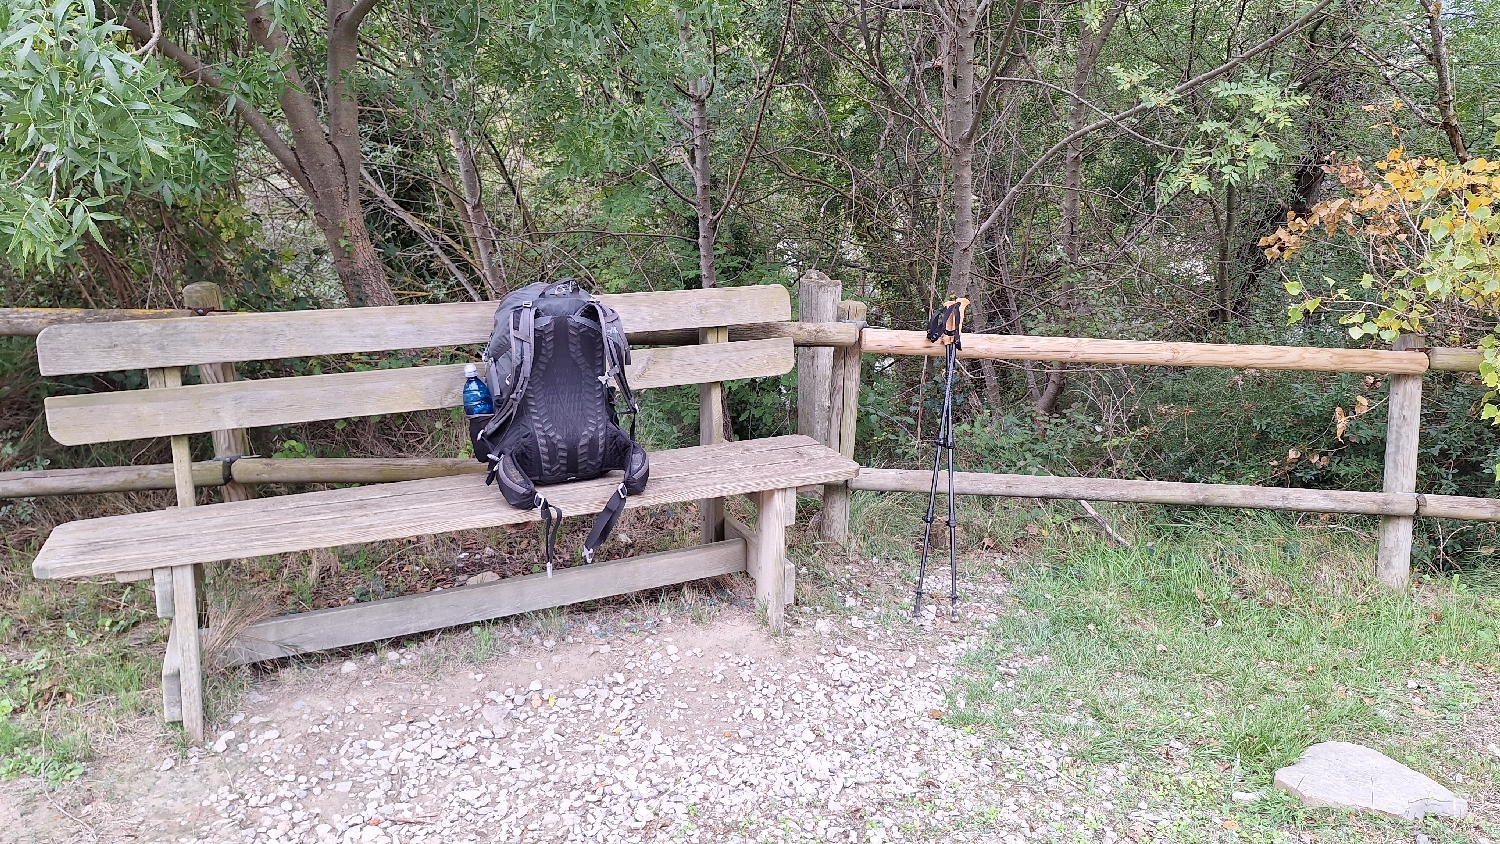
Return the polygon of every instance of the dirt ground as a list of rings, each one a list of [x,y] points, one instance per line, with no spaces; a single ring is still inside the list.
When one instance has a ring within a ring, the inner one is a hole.
[[[858,641],[879,651],[885,663],[915,676],[927,671],[927,697],[906,708],[922,727],[957,734],[930,716],[941,709],[952,669],[929,647],[950,637],[940,635],[926,643],[807,617],[785,637],[771,637],[750,610],[727,606],[707,623],[661,617],[649,629],[612,636],[573,635],[518,647],[475,665],[473,631],[440,634],[408,647],[258,673],[245,685],[235,710],[210,725],[209,749],[179,748],[169,732],[147,718],[104,744],[103,751],[80,779],[51,792],[34,779],[0,783],[0,816],[14,819],[0,840],[41,844],[100,841],[180,841],[421,840],[401,835],[416,825],[398,821],[389,838],[344,838],[353,817],[357,833],[379,819],[357,780],[295,797],[297,815],[340,819],[330,832],[280,832],[247,808],[276,804],[283,766],[302,767],[315,756],[330,757],[353,744],[391,738],[392,725],[436,722],[445,711],[484,725],[504,692],[552,700],[579,686],[629,688],[624,709],[635,717],[588,724],[583,732],[640,734],[666,735],[681,757],[700,747],[720,761],[749,745],[782,748],[781,728],[767,730],[746,705],[766,681],[831,659],[847,667],[845,641]],[[428,775],[458,783],[487,770],[482,757],[457,760]],[[830,732],[831,716],[819,714],[795,737],[799,741],[815,727],[830,745],[844,741]],[[552,822],[530,830],[530,841],[567,838]],[[569,630],[601,629],[586,616],[570,619]],[[472,836],[461,817],[446,832]],[[728,834],[733,823],[696,824]],[[628,818],[618,826],[623,834],[643,824]],[[775,711],[766,726],[779,719],[781,703],[762,703]],[[466,840],[511,840],[483,835]],[[232,729],[234,738],[213,742]],[[536,811],[539,820],[557,815]]]

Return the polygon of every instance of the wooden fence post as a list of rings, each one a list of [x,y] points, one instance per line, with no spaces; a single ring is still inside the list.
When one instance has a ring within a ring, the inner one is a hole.
[[[183,291],[183,305],[199,315],[206,315],[223,309],[222,295],[218,285],[211,282],[200,282],[184,286]],[[215,458],[220,460],[245,456],[250,452],[247,432],[244,428],[211,432]],[[236,380],[234,363],[206,363],[199,366],[200,379],[202,383],[230,383]],[[254,498],[254,488],[245,484],[230,482],[223,485],[224,501],[239,501]]]
[[[834,349],[830,347],[801,347],[796,350],[796,363],[798,386],[798,432],[831,447],[837,447],[833,440],[833,381]],[[836,321],[841,284],[818,270],[809,270],[798,281],[799,321],[806,323],[827,323]]]
[[[862,360],[862,349],[857,341],[853,346],[836,349],[834,356],[831,413],[832,417],[830,445],[850,460],[854,458]],[[837,542],[846,542],[849,535],[849,487],[844,481],[836,484],[825,485],[823,498],[822,537]],[[856,301],[839,302],[837,314],[839,321],[863,324],[867,311],[865,303]]]
[[[1385,454],[1383,491],[1387,493],[1414,493],[1416,489],[1417,464],[1422,395],[1422,375],[1392,375],[1390,379],[1390,390],[1387,406],[1387,440]],[[1395,589],[1404,590],[1409,586],[1414,517],[1388,516],[1381,518],[1378,532],[1377,579]],[[1426,344],[1422,335],[1399,336],[1392,347],[1398,351],[1424,349]]]

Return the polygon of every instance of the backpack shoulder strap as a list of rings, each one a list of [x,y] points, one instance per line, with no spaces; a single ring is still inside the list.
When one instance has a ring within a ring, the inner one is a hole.
[[[620,432],[621,441],[616,441],[621,449],[620,458],[623,462],[624,478],[597,517],[584,543],[583,550],[586,561],[592,562],[594,553],[609,537],[625,505],[627,496],[643,492],[649,477],[649,460],[646,450]]]
[[[592,298],[582,311],[593,310],[601,329],[601,335],[606,357],[606,371],[603,378],[606,382],[613,381],[627,408],[625,412],[634,414],[638,412],[638,405],[626,378],[625,367],[631,363],[629,344],[617,311]]]
[[[529,386],[534,356],[535,307],[533,302],[527,301],[513,312],[511,322],[511,352],[514,364],[515,382],[501,406],[496,408],[495,414],[484,429],[486,434],[491,433],[513,417]]]

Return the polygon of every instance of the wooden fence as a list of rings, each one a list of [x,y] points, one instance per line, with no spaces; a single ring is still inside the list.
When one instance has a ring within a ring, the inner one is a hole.
[[[1364,373],[1391,378],[1383,488],[1380,493],[959,472],[953,478],[958,494],[1229,507],[1374,515],[1380,518],[1376,576],[1396,589],[1408,586],[1413,523],[1417,516],[1500,522],[1500,500],[1416,493],[1416,475],[1423,375],[1429,372],[1478,372],[1482,355],[1474,349],[1424,348],[1419,337],[1402,337],[1389,351],[969,334],[960,358],[1037,361],[1055,364],[1132,365]],[[630,335],[637,345],[675,345],[790,336],[798,348],[798,430],[853,458],[862,356],[938,356],[945,353],[919,333],[866,327],[864,303],[842,300],[839,283],[813,270],[799,281],[800,322],[745,326],[726,332],[660,332]],[[248,456],[243,430],[215,433],[215,460],[193,464],[194,486],[221,486],[230,500],[248,497],[262,483],[375,483],[481,471],[479,463],[458,459],[272,459]],[[171,464],[0,473],[0,498],[175,488]],[[64,322],[185,317],[210,313],[222,307],[214,284],[196,284],[184,289],[186,309],[150,311],[77,311],[62,309],[0,309],[0,335],[35,336],[47,325]],[[856,480],[824,489],[823,537],[840,542],[848,538],[848,497],[851,490],[927,493],[932,475],[922,470],[865,469]],[[702,396],[704,434],[721,426],[718,396]],[[206,381],[234,380],[230,364],[207,364],[200,369]],[[705,529],[712,531],[717,512],[705,512]]]

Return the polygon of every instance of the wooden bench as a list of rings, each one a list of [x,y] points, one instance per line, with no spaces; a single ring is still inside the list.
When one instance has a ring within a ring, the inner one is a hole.
[[[182,721],[190,739],[202,742],[202,563],[534,521],[539,513],[514,509],[476,473],[294,494],[197,506],[188,436],[213,432],[222,458],[229,432],[255,427],[460,406],[463,364],[237,381],[223,363],[483,344],[492,329],[494,302],[254,314],[48,327],[37,338],[39,366],[44,376],[146,369],[149,389],[48,398],[45,411],[51,436],[67,445],[170,436],[178,502],[177,508],[72,522],[56,527],[34,561],[34,576],[47,579],[113,575],[122,580],[155,578],[159,615],[173,619],[163,673],[165,717]],[[792,569],[785,556],[785,529],[794,520],[796,487],[843,482],[859,473],[855,462],[803,435],[722,443],[721,393],[723,381],[783,374],[793,368],[793,341],[776,330],[791,317],[789,295],[780,285],[604,296],[635,340],[698,331],[699,345],[635,350],[628,377],[634,389],[700,384],[702,445],[651,454],[651,480],[643,494],[628,499],[628,508],[698,500],[703,517],[703,545],[564,569],[551,578],[538,575],[271,618],[253,624],[236,637],[224,661],[239,664],[371,641],[740,571],[751,574],[771,628],[778,631],[792,592]],[[619,481],[603,478],[548,488],[546,496],[569,516],[597,513]],[[723,514],[722,499],[733,494],[751,497],[758,515],[753,529]],[[202,384],[182,385],[182,367],[199,366]],[[730,341],[730,327],[760,338]]]

